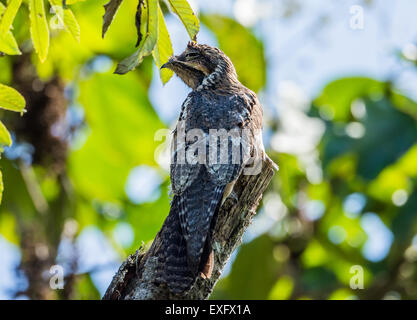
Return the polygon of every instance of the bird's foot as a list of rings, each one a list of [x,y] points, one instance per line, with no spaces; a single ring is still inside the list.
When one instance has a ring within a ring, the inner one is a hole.
[[[265,152],[263,155],[263,160],[268,163],[277,171],[279,171],[279,167]]]
[[[233,200],[234,204],[238,203],[239,199],[237,195],[234,191],[231,191],[231,192],[228,197],[229,198]]]

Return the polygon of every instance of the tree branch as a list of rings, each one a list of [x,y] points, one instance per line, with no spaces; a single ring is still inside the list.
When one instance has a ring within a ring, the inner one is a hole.
[[[149,250],[145,252],[140,248],[136,253],[129,256],[122,264],[114,277],[103,298],[104,300],[131,299],[135,300],[158,299],[207,299],[211,293],[215,284],[219,278],[225,264],[236,247],[241,243],[242,235],[251,222],[264,192],[273,177],[275,164],[268,158],[263,162],[261,173],[257,175],[241,175],[238,179],[233,190],[238,197],[238,201],[228,198],[221,207],[218,216],[213,236],[214,268],[210,279],[199,278],[189,292],[182,295],[173,295],[165,285],[157,286],[154,282],[154,277],[158,260],[158,251],[161,247],[162,234],[166,231],[166,221],[156,236]]]

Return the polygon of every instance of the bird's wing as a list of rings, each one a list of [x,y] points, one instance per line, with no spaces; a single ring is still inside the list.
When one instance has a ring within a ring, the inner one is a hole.
[[[238,177],[247,159],[253,156],[254,152],[263,152],[262,141],[257,138],[261,133],[262,125],[262,109],[254,93],[246,89],[239,93],[228,95],[217,95],[210,92],[191,92],[183,104],[177,127],[174,133],[171,170],[171,180],[174,193],[179,194],[189,187],[198,175],[201,168],[201,161],[196,164],[189,163],[187,156],[193,150],[197,150],[198,156],[195,160],[205,159],[205,165],[214,183],[218,185],[226,185]],[[200,138],[204,137],[205,147],[186,139],[186,135],[193,132]],[[201,150],[205,150],[205,155],[201,154]],[[212,130],[217,130],[217,137]]]
[[[189,112],[192,112],[196,105],[200,103],[198,96],[191,93],[184,102],[181,108],[181,111],[177,125],[173,133],[173,138],[171,148],[171,158],[170,173],[172,188],[174,194],[180,194],[189,187],[198,176],[201,168],[199,163],[194,164],[187,161],[186,157],[192,142],[186,140],[186,134],[190,127],[189,124],[190,121]]]
[[[243,151],[236,160],[233,153],[234,135],[229,135],[232,130],[248,130],[249,136],[245,142],[249,153],[252,153],[254,141],[253,133],[262,119],[260,108],[255,95],[251,96],[249,92],[231,95],[221,95],[210,92],[200,92],[192,91],[183,104],[179,120],[179,124],[174,132],[171,168],[171,180],[178,217],[187,252],[187,262],[189,270],[194,276],[200,267],[206,239],[210,237],[210,228],[213,217],[219,208],[226,185],[238,177],[244,166]],[[214,147],[221,147],[213,164],[210,159],[210,138],[213,132],[210,130],[225,131],[228,135],[225,143],[221,138],[214,140]],[[194,154],[193,150],[205,153],[205,163],[189,163],[188,153]],[[197,149],[195,140],[189,141],[189,135],[193,130],[200,139],[204,137],[202,146],[197,144]],[[222,158],[222,150],[226,145],[227,145],[225,156],[226,160]],[[179,270],[183,267],[174,264],[173,268]]]
[[[212,112],[218,115],[212,120],[211,127],[216,129],[220,132],[227,133],[227,136],[222,136],[218,139],[210,135],[209,147],[214,151],[217,146],[217,152],[210,152],[209,160],[206,166],[212,181],[219,185],[225,185],[237,179],[247,162],[253,157],[256,150],[263,147],[262,142],[257,140],[256,136],[261,134],[262,126],[262,110],[255,94],[248,90],[233,95],[225,96],[219,96],[209,109],[211,114]]]

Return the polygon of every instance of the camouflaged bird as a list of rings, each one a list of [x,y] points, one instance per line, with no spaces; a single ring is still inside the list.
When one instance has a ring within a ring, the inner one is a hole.
[[[160,283],[166,283],[172,293],[182,293],[189,290],[198,276],[210,278],[214,262],[211,238],[220,206],[227,197],[232,195],[233,184],[248,166],[249,159],[265,158],[262,140],[259,136],[262,128],[262,109],[255,93],[242,85],[239,81],[234,67],[230,59],[219,49],[211,46],[189,42],[185,51],[181,55],[172,57],[161,67],[171,69],[192,89],[182,106],[177,126],[173,133],[172,153],[170,173],[173,195],[170,212],[165,224],[167,229],[163,236],[156,279]],[[245,132],[245,139],[239,138],[232,134],[222,141],[216,138],[212,139],[212,132]],[[180,135],[187,135],[193,131],[202,132],[203,137],[193,133],[195,139],[178,139]],[[214,145],[221,150],[213,156],[210,149]],[[237,156],[233,153],[239,143],[241,152]]]

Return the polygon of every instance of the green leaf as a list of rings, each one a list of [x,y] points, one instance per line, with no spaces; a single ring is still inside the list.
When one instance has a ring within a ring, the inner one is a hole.
[[[143,55],[145,56],[151,54],[151,53],[155,46],[157,41],[158,35],[158,0],[148,0],[148,16],[147,33],[145,38],[143,42]]]
[[[326,168],[332,160],[348,153],[354,154],[357,158],[357,170],[356,174],[368,180],[376,178],[383,169],[389,165],[394,163],[414,145],[417,140],[417,130],[415,120],[410,116],[400,111],[392,105],[388,99],[384,98],[377,101],[373,101],[368,98],[364,98],[367,116],[363,120],[361,124],[365,130],[363,137],[355,138],[349,136],[343,132],[343,124],[328,122],[326,132],[322,140],[323,154],[323,164]]]
[[[101,298],[100,293],[97,289],[92,280],[90,274],[86,274],[77,276],[74,282],[74,286],[73,295],[71,298],[77,300],[100,300]]]
[[[76,19],[73,13],[70,9],[66,8],[68,9],[64,9],[64,24],[66,28],[67,31],[71,33],[71,34],[75,39],[78,43],[80,40],[80,28]]]
[[[143,241],[152,241],[159,230],[170,209],[169,185],[168,180],[161,188],[161,195],[158,200],[138,205],[130,205],[126,206],[126,220],[131,224],[135,231],[135,236],[134,245]],[[135,250],[135,247],[130,249]]]
[[[0,34],[0,52],[2,52],[9,55],[19,55],[22,53],[19,49],[15,39],[11,31],[9,31],[5,34]]]
[[[2,196],[4,188],[3,183],[2,173],[0,170],[0,205],[2,201]]]
[[[7,210],[2,210],[0,214],[0,234],[7,240],[12,243],[16,245],[20,245],[18,231],[16,220],[16,216],[12,215],[14,214]],[[1,205],[3,187],[2,182],[2,174],[0,170],[0,203]]]
[[[167,62],[169,58],[173,55],[172,43],[167,29],[162,11],[158,5],[159,16],[158,20],[159,24],[158,37],[157,43],[153,51],[153,57],[156,65],[159,68],[165,63]],[[160,69],[160,78],[164,84],[172,77],[173,71],[169,69],[163,68],[165,69]]]
[[[113,20],[116,13],[123,0],[111,0],[106,4],[104,5],[105,13],[103,16],[103,18],[102,37],[104,38],[105,34]]]
[[[9,146],[13,143],[12,142],[10,134],[7,129],[1,121],[0,122],[0,151],[2,150],[2,146]]]
[[[3,215],[4,211],[15,212],[20,212],[22,219],[26,219],[39,218],[34,207],[33,200],[30,195],[21,171],[16,165],[16,164],[4,158],[0,160],[0,168],[2,169],[4,185],[7,186],[6,190],[7,196],[3,200],[0,209],[1,210],[0,215]]]
[[[49,32],[45,12],[43,0],[29,0],[30,20],[30,31],[32,39],[33,44],[36,52],[41,62],[45,61],[48,53],[49,43]]]
[[[298,279],[302,287],[305,292],[314,291],[320,291],[325,292],[329,290],[338,284],[337,278],[333,272],[324,267],[314,267],[316,268],[311,268],[303,270],[303,274],[302,274],[300,279]]]
[[[269,300],[286,300],[290,298],[294,287],[294,280],[289,276],[283,275],[285,276],[280,277],[271,290],[268,297]]]
[[[266,63],[264,55],[264,50],[262,42],[254,36],[252,32],[232,19],[221,15],[214,14],[212,15],[202,15],[201,20],[216,36],[218,40],[220,48],[230,57],[236,69],[240,82],[257,93],[266,83]]]
[[[186,0],[168,0],[172,10],[180,19],[185,27],[189,35],[192,40],[196,41],[196,36],[199,31],[199,21],[193,11],[191,7]]]
[[[142,15],[147,18],[147,24],[145,21],[141,21],[141,27],[146,28],[146,33],[139,45],[139,49],[133,54],[119,63],[114,73],[119,74],[124,74],[132,70],[141,63],[144,57],[150,55],[154,49],[157,42],[158,36],[158,0],[149,0],[147,10],[142,10]]]
[[[12,111],[23,112],[23,111],[25,107],[25,101],[22,95],[14,89],[8,86],[0,84],[0,108],[6,109]]]
[[[117,74],[124,74],[134,69],[141,61],[140,56],[141,58],[141,53],[140,49],[130,56],[119,62],[114,73]]]
[[[351,108],[352,104],[355,100],[364,96],[382,96],[386,85],[382,82],[373,79],[361,77],[353,77],[349,78],[344,78],[336,80],[328,84],[323,90],[320,96],[314,100],[314,104],[322,113],[330,115],[333,121],[347,121],[351,116]]]
[[[62,0],[49,0],[50,3],[53,8],[56,15],[60,23],[64,26],[65,30],[69,32],[74,38],[78,43],[80,40],[80,28],[76,19],[71,9],[67,8],[63,8],[62,4]]]
[[[228,278],[228,284],[227,291],[230,295],[227,299],[266,299],[275,282],[279,270],[274,260],[273,254],[274,242],[268,235],[262,235],[248,243],[241,246],[232,267],[232,270]],[[256,265],[263,265],[263,272],[258,272]]]
[[[21,4],[22,0],[10,0],[6,9],[1,19],[0,26],[0,34],[5,34],[9,31],[17,12]]]
[[[400,243],[402,247],[407,247],[407,241],[412,238],[416,228],[417,224],[417,217],[415,213],[417,212],[417,192],[414,190],[410,195],[406,204],[402,207],[400,209],[398,213],[393,220],[392,225],[392,231],[395,237],[396,241]]]
[[[81,2],[85,2],[87,0],[67,0],[66,3],[68,5],[69,5]]]
[[[6,8],[3,3],[0,2],[0,19],[3,14]]]
[[[125,182],[130,170],[135,166],[141,164],[155,165],[154,150],[162,142],[154,140],[155,131],[164,127],[148,100],[147,93],[148,88],[143,83],[144,74],[140,72],[134,72],[122,77],[116,77],[111,74],[96,74],[91,78],[80,83],[80,89],[79,102],[84,106],[86,119],[90,132],[84,145],[79,149],[74,150],[69,157],[69,167],[70,177],[73,182],[78,193],[89,199],[97,198],[102,201],[115,201],[125,198]]]
[[[11,31],[9,30],[5,33],[0,32],[0,52],[2,52],[9,55],[19,55],[22,53],[19,49],[15,39]],[[6,9],[6,8],[0,1],[0,17],[2,16]],[[4,20],[0,21],[3,23]]]

